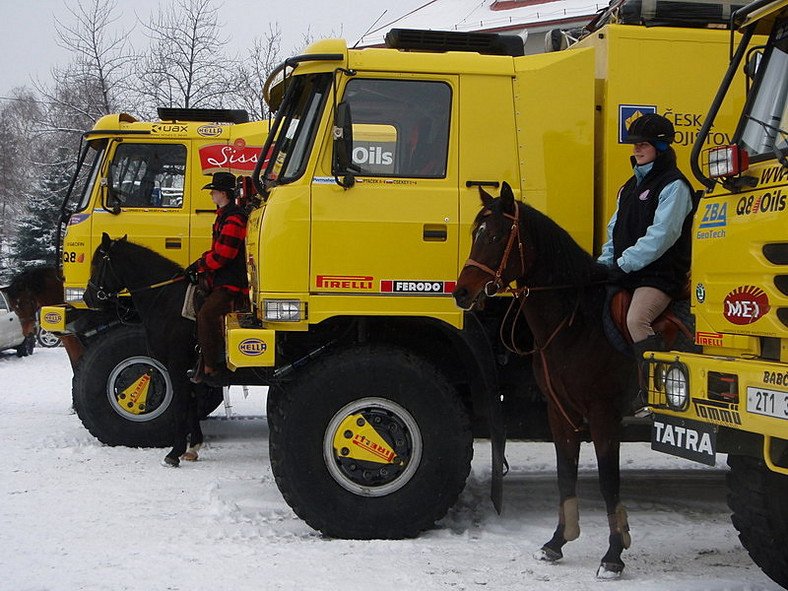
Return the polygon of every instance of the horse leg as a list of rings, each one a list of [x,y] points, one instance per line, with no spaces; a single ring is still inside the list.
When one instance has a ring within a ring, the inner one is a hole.
[[[626,511],[620,500],[620,419],[612,409],[600,412],[600,416],[592,417],[591,426],[591,434],[597,458],[600,488],[606,506],[609,528],[609,547],[602,559],[596,577],[604,579],[619,578],[625,566],[621,558],[623,550],[630,547],[631,541]]]
[[[566,424],[564,419],[550,410],[550,422],[556,454],[559,497],[558,524],[552,538],[533,556],[537,559],[553,562],[563,558],[562,547],[568,542],[576,539],[580,536],[579,513],[576,490],[580,444],[579,436]]]
[[[173,393],[174,442],[172,450],[164,457],[163,464],[170,467],[178,467],[180,463],[180,458],[187,450],[189,400],[190,392],[190,383],[186,375],[186,369],[181,367],[179,372],[168,367],[169,374],[172,380]]]
[[[198,414],[199,410],[199,406],[197,398],[200,394],[192,391],[189,396],[188,418],[189,446],[186,452],[182,455],[181,459],[188,461],[196,461],[198,458],[198,454],[203,442],[203,435],[201,428]]]

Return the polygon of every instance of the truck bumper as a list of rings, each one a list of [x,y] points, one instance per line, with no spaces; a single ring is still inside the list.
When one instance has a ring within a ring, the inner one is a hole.
[[[700,442],[704,433],[713,434],[720,430],[746,432],[763,436],[764,460],[772,470],[788,474],[783,457],[788,455],[788,368],[783,363],[758,359],[746,359],[677,352],[648,354],[649,380],[649,403],[655,415],[652,448],[687,457],[676,451],[689,445],[685,438],[681,445],[678,438],[694,432],[693,438]],[[655,446],[655,438],[657,443],[672,439],[677,449],[670,451]]]

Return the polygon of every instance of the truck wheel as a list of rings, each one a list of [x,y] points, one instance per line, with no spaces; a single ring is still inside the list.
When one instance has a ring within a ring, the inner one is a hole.
[[[105,444],[139,447],[165,447],[171,445],[173,436],[172,407],[172,387],[166,368],[158,361],[148,355],[145,336],[142,326],[128,326],[103,333],[91,340],[74,372],[72,393],[74,409],[89,432]]]
[[[771,471],[762,460],[745,456],[729,455],[728,461],[731,471],[727,474],[728,504],[733,513],[732,521],[739,534],[739,539],[753,560],[763,571],[766,575],[785,588],[788,588],[788,549],[784,543],[788,538],[788,507],[784,501],[788,496],[788,477]]]
[[[453,386],[433,366],[406,351],[383,345],[370,345],[331,353],[301,371],[295,380],[275,390],[273,399],[269,395],[270,459],[278,488],[295,513],[312,527],[331,537],[360,539],[412,537],[444,516],[459,496],[469,472],[473,449],[469,418]]]

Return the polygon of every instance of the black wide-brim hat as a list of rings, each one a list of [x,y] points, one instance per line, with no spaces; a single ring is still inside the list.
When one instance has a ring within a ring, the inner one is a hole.
[[[212,181],[203,187],[203,189],[210,189],[228,192],[230,191],[234,191],[236,187],[236,177],[232,173],[224,172],[217,172],[212,175]]]

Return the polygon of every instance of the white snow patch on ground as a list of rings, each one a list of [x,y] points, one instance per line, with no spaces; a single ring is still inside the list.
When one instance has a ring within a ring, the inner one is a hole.
[[[536,563],[531,554],[552,536],[557,516],[552,445],[540,443],[508,443],[507,454],[512,469],[505,480],[505,511],[498,517],[489,500],[489,442],[477,440],[471,477],[458,503],[437,526],[416,539],[400,541],[354,541],[326,539],[298,519],[279,495],[269,465],[264,389],[254,389],[246,400],[240,388],[231,389],[234,414],[251,417],[234,420],[211,419],[204,424],[207,441],[199,461],[174,470],[160,466],[165,450],[104,447],[85,430],[70,407],[71,371],[63,349],[39,349],[29,358],[0,353],[0,375],[4,401],[0,422],[0,581],[1,590],[256,590],[260,589],[370,591],[514,589],[546,590],[763,591],[780,589],[754,566],[738,541],[725,504],[724,457],[715,470],[652,452],[646,444],[625,444],[622,453],[622,498],[629,512],[634,546],[622,556],[628,567],[618,582],[596,582],[594,573],[607,544],[607,523],[596,481],[595,463],[590,445],[584,446],[580,471],[581,538],[564,548],[565,559],[557,564]]]

